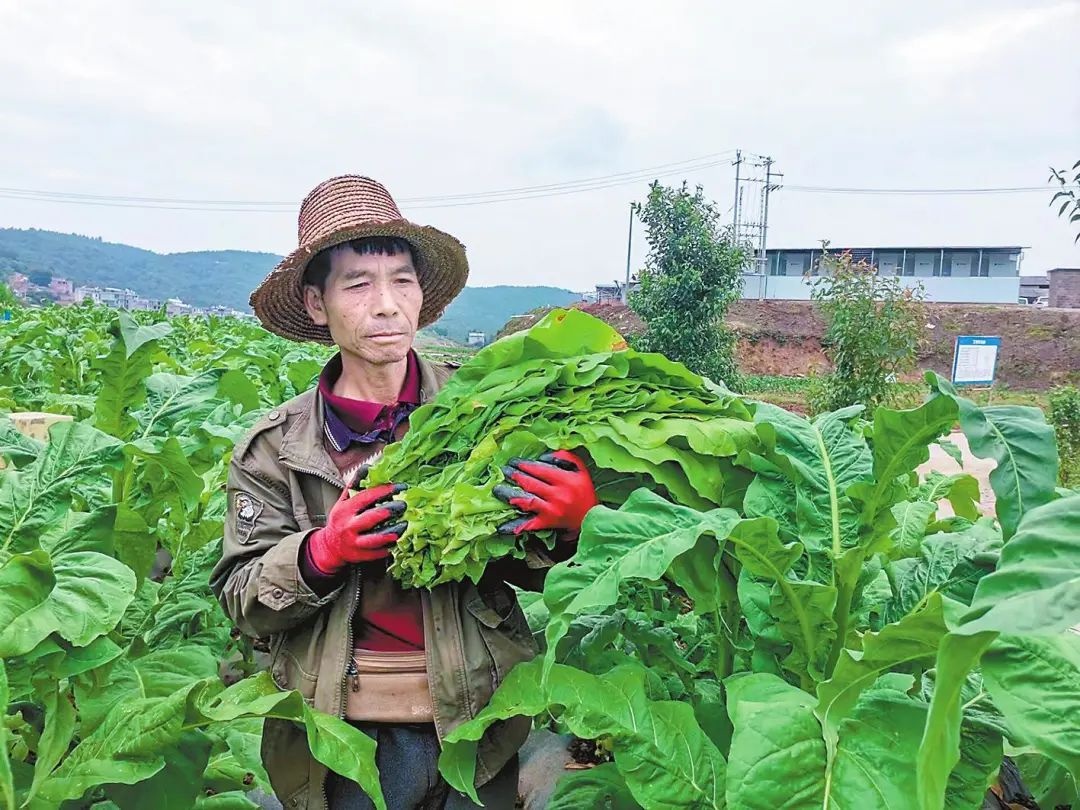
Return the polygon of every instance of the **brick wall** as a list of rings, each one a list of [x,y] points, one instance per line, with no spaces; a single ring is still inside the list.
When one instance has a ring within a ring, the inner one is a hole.
[[[1052,307],[1071,308],[1080,308],[1080,268],[1056,268],[1048,272],[1049,288],[1048,305]]]

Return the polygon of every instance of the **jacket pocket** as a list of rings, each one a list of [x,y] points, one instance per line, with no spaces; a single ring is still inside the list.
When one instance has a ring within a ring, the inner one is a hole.
[[[301,666],[299,658],[289,647],[289,636],[285,634],[280,634],[274,637],[271,646],[271,658],[270,671],[275,684],[282,690],[298,690],[307,704],[313,704],[317,679],[317,675],[308,671]]]
[[[533,659],[538,651],[524,615],[515,598],[511,596],[507,603],[492,605],[478,594],[466,604],[466,609],[473,619],[493,664],[494,686],[498,686],[516,664]]]

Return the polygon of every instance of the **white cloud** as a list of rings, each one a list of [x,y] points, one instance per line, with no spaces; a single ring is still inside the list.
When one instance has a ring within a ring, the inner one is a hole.
[[[905,69],[915,76],[925,79],[949,79],[955,74],[995,65],[1009,59],[1015,45],[1057,25],[1072,27],[1074,34],[1079,33],[1080,4],[1074,1],[1039,7],[1016,7],[981,15],[975,19],[954,20],[943,26],[920,33],[897,44],[895,53]]]
[[[401,198],[560,182],[669,162],[737,147],[772,154],[789,183],[849,185],[1033,185],[1045,180],[1047,163],[1073,163],[1077,126],[1074,3],[1020,9],[1012,0],[915,0],[902,4],[861,4],[857,15],[844,0],[772,0],[759,4],[589,2],[504,3],[409,0],[393,4],[334,1],[146,4],[140,0],[103,0],[91,4],[0,0],[0,116],[0,185],[105,194],[221,199],[299,200],[316,181],[345,170],[378,176]],[[497,205],[414,211],[417,218],[458,234],[469,247],[475,283],[553,283],[579,288],[623,273],[627,202],[644,195],[643,185]],[[1075,261],[1070,232],[1035,194],[986,200],[825,198],[779,192],[769,235],[777,245],[831,238],[834,242],[1021,241],[1035,246],[1024,267]],[[234,248],[286,251],[294,245],[295,215],[154,211],[0,200],[0,226],[40,227],[94,234],[159,250]],[[728,209],[732,185],[730,167],[721,166],[689,176]]]

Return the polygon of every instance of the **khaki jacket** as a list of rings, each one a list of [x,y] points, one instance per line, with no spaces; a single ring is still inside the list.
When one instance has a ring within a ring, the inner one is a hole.
[[[270,411],[235,448],[227,478],[228,509],[222,556],[211,577],[211,586],[227,614],[245,635],[269,640],[270,673],[281,690],[298,690],[309,705],[330,715],[345,716],[346,667],[353,648],[351,621],[360,596],[359,576],[354,568],[343,586],[321,598],[301,578],[298,557],[303,539],[326,522],[326,514],[340,495],[344,482],[323,447],[323,400],[315,388]],[[437,733],[440,739],[483,709],[512,666],[535,656],[537,648],[515,594],[505,581],[487,575],[478,583],[449,583],[422,594],[427,665]],[[304,730],[287,721],[266,720],[262,753],[274,790],[287,810],[325,810],[325,768],[310,756]],[[519,718],[495,725],[479,743],[476,785],[487,783],[515,755],[529,732],[530,720]],[[430,399],[452,372],[420,360],[421,401]],[[543,572],[524,571],[517,583],[538,588]]]

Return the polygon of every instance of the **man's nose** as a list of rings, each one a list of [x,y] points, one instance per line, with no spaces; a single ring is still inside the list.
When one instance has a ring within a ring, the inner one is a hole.
[[[374,312],[379,315],[388,316],[397,314],[399,307],[393,288],[390,284],[380,284],[376,286]]]

